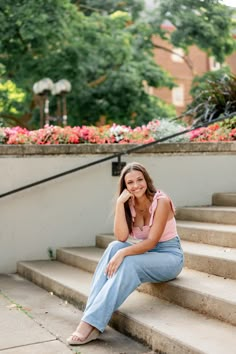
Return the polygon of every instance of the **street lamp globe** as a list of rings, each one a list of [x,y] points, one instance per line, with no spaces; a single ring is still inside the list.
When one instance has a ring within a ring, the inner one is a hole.
[[[53,88],[53,82],[52,80],[48,78],[45,78],[37,82],[33,85],[33,90],[35,94],[40,95],[51,92]]]
[[[52,91],[54,85],[52,80],[48,78],[44,78],[33,85],[33,89],[34,93],[40,97],[40,127],[43,127],[45,121],[45,124],[49,124],[49,100],[48,96]]]
[[[57,81],[54,85],[52,92],[55,95],[63,94],[64,93],[69,93],[71,90],[71,85],[69,81],[64,79],[60,79],[62,80]]]

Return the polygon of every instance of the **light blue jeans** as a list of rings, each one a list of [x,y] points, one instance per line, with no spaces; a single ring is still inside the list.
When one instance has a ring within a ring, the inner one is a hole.
[[[177,235],[176,237],[168,241],[158,243],[155,248],[143,254],[126,256],[115,274],[109,279],[104,273],[106,267],[110,260],[117,251],[123,248],[131,246],[130,242],[125,242],[115,241],[111,242],[105,251],[96,269],[93,279],[90,296],[89,296],[82,320],[97,328],[99,331],[103,332],[113,313],[140,284],[146,282],[165,282],[176,278],[182,269],[184,260],[183,251],[180,244],[180,240]]]

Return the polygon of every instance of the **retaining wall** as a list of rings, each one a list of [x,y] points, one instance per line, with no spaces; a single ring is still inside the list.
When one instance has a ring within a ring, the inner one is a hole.
[[[0,273],[15,272],[17,260],[48,259],[48,247],[55,249],[62,246],[94,246],[96,233],[111,232],[113,227],[113,212],[116,195],[118,178],[111,175],[111,165],[113,160],[105,162],[21,192],[0,199]],[[137,161],[145,165],[153,178],[155,186],[163,190],[170,195],[177,207],[188,206],[207,205],[211,204],[211,197],[214,192],[236,192],[236,142],[230,143],[203,143],[159,144],[121,158],[125,162]],[[87,145],[66,145],[44,146],[29,145],[15,146],[0,145],[0,194],[19,187],[82,165],[124,150],[132,145]]]

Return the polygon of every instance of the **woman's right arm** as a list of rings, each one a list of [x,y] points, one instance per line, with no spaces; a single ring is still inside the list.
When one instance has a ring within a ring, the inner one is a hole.
[[[118,198],[116,204],[115,214],[114,221],[114,233],[117,240],[124,242],[126,241],[129,235],[129,231],[126,219],[125,212],[125,208],[124,204],[132,195],[125,189]]]

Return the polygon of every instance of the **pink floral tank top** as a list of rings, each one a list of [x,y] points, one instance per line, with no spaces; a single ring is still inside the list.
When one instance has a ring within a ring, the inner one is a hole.
[[[154,196],[153,199],[151,206],[150,205],[149,211],[151,215],[149,225],[144,225],[143,228],[133,226],[132,231],[128,239],[129,242],[133,243],[137,243],[143,240],[148,238],[149,232],[152,225],[156,208],[157,208],[158,200],[162,198],[166,198],[169,199],[173,213],[175,213],[175,208],[171,199],[165,194],[159,190],[158,190]],[[177,236],[177,232],[175,216],[169,220],[167,222],[164,230],[159,242],[163,242],[171,239]],[[133,222],[134,222],[136,215],[135,209],[133,205],[130,203],[130,209],[132,217]]]

